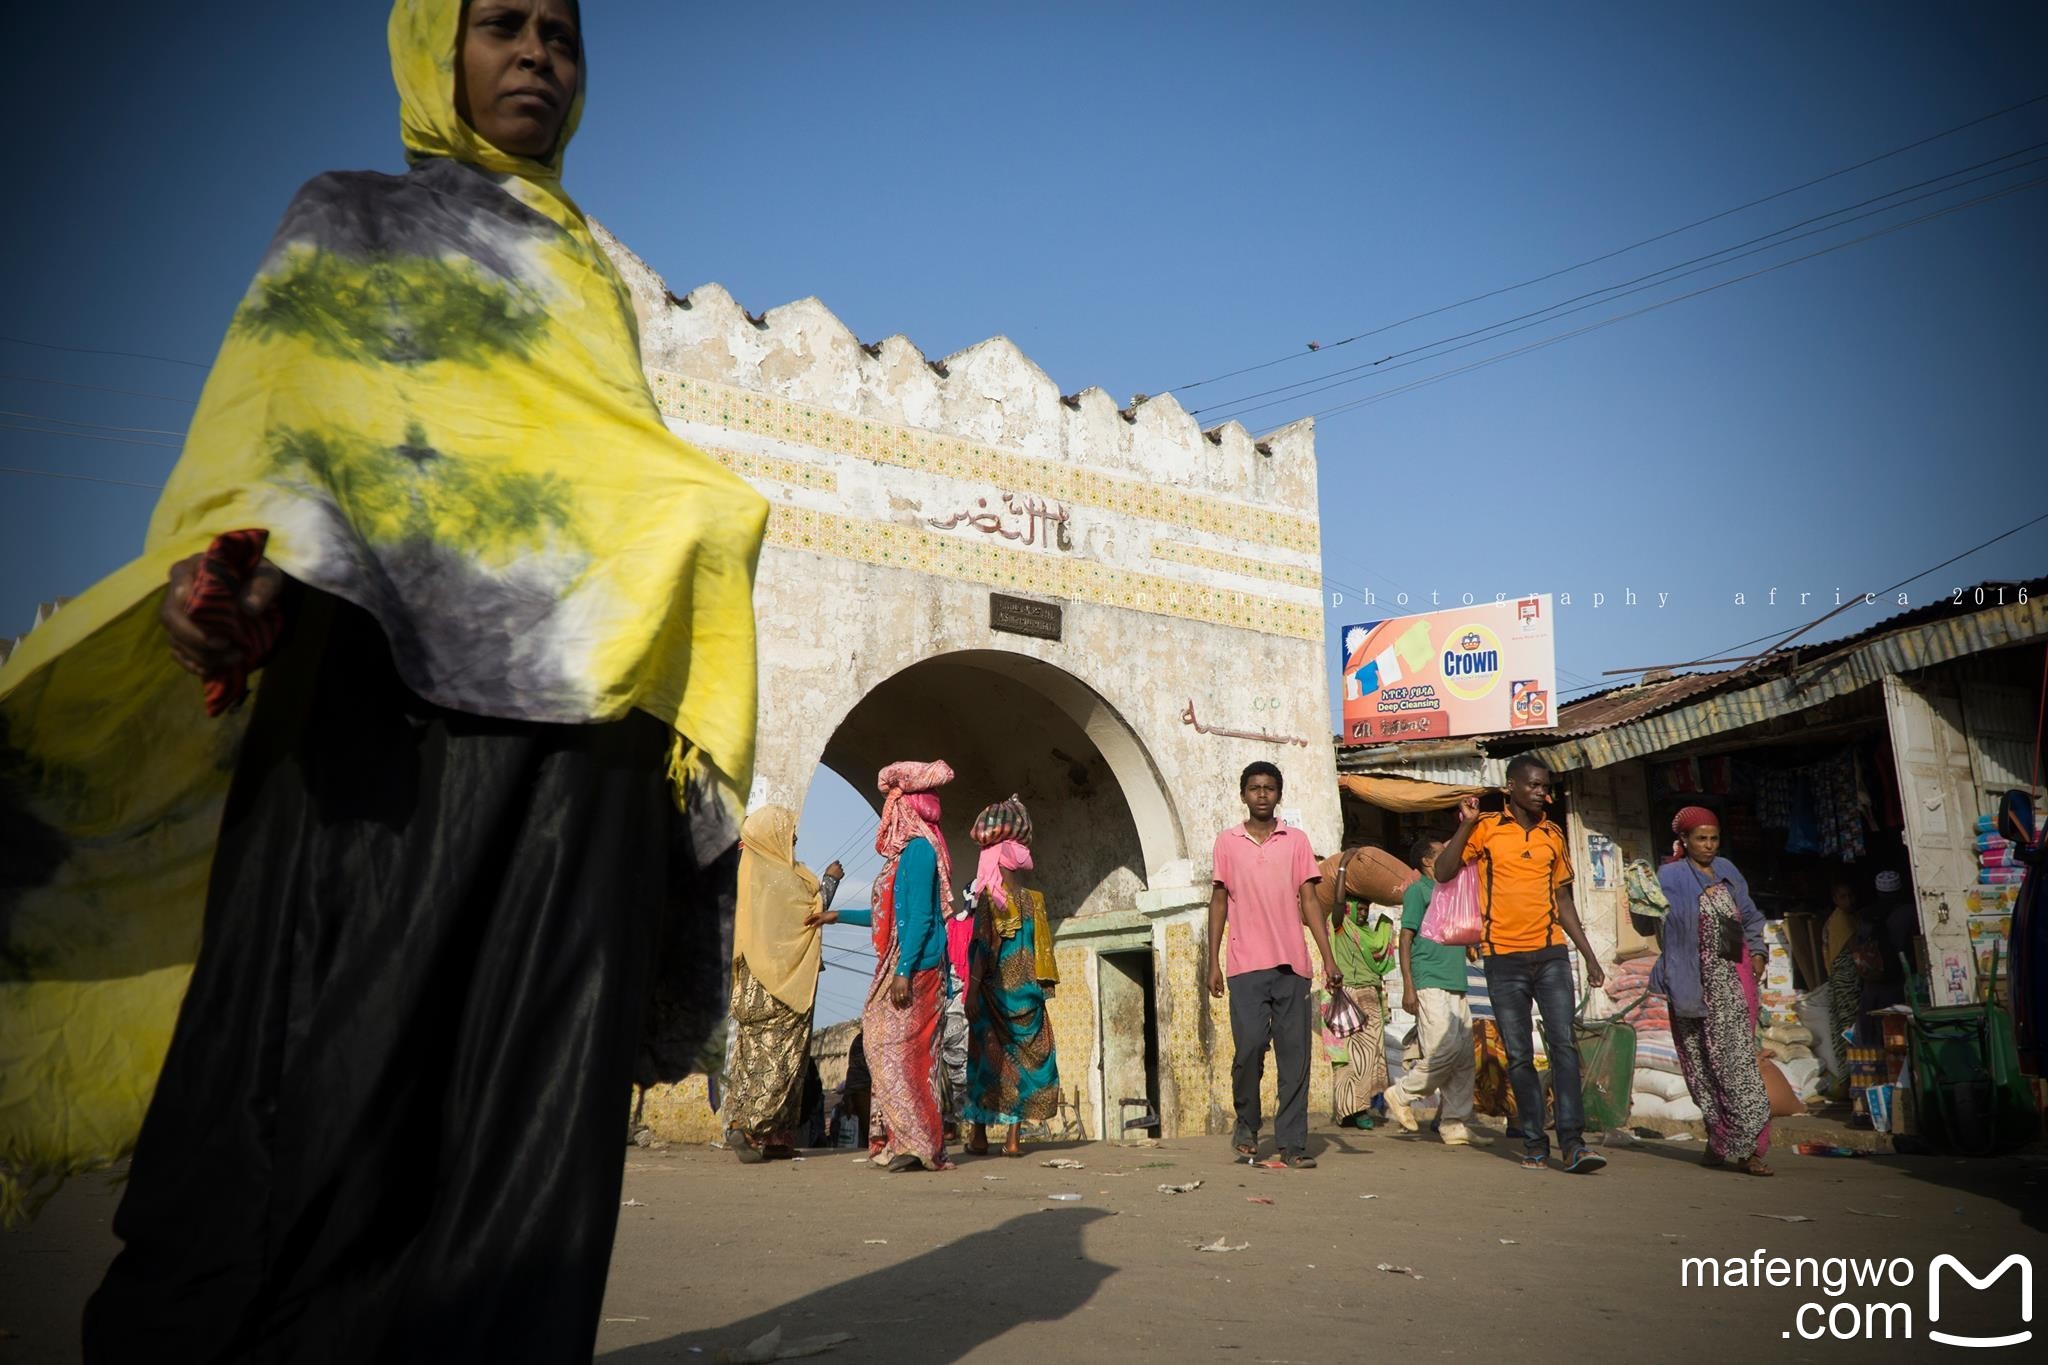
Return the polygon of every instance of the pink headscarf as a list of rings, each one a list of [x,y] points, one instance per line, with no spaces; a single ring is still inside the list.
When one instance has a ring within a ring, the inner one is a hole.
[[[914,838],[924,838],[933,846],[937,860],[940,889],[940,914],[949,914],[952,904],[951,863],[946,841],[935,830],[942,813],[939,799],[930,789],[952,781],[953,771],[942,760],[929,763],[904,762],[887,766],[878,774],[877,787],[887,793],[877,830],[875,848],[883,859],[883,867],[874,880],[873,905],[881,908],[883,888],[892,886],[902,849]],[[877,955],[885,957],[895,932],[893,911],[887,916],[875,915],[872,932]]]
[[[989,895],[997,906],[1008,909],[1008,892],[1002,872],[1013,870],[1032,870],[1033,862],[1029,848],[1016,840],[1004,840],[982,849],[978,858],[976,890]]]
[[[1686,835],[1695,829],[1707,826],[1720,827],[1721,819],[1715,812],[1702,806],[1692,805],[1682,808],[1673,819],[1671,828],[1676,838],[1671,856],[1665,860],[1666,864],[1676,862],[1686,856],[1684,841]]]

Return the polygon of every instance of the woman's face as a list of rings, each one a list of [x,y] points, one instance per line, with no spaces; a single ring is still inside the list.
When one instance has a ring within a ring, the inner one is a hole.
[[[1720,831],[1717,826],[1703,825],[1693,829],[1684,836],[1684,844],[1689,857],[1702,864],[1710,862],[1717,852],[1721,841]]]
[[[1845,884],[1837,883],[1831,889],[1833,909],[1844,911],[1854,911],[1856,899],[1854,888]]]
[[[459,42],[456,89],[457,112],[480,136],[503,152],[543,161],[553,151],[580,86],[582,49],[573,0],[471,0],[465,11]]]

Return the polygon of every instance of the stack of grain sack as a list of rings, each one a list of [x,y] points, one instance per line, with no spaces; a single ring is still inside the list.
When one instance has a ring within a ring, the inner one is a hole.
[[[1685,1086],[1671,1029],[1667,1002],[1662,996],[1651,996],[1627,1016],[1637,1031],[1637,1045],[1631,1102],[1631,1119],[1697,1123],[1703,1116]],[[1652,954],[1617,964],[1608,970],[1605,991],[1618,1006],[1625,1007],[1647,992],[1649,976],[1658,958]]]
[[[1764,979],[1760,984],[1759,1047],[1778,1066],[1795,1094],[1808,1103],[1823,1097],[1827,1082],[1822,1060],[1816,1055],[1817,1033],[1801,1016],[1802,999],[1796,987],[1788,928],[1783,921],[1767,921],[1765,928],[1768,957]]]

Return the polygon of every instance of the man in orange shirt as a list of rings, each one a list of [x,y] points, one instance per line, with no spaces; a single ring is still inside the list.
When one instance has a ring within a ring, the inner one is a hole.
[[[1550,799],[1551,773],[1541,762],[1526,754],[1514,757],[1507,767],[1506,811],[1482,815],[1476,798],[1467,798],[1460,806],[1461,825],[1437,858],[1434,872],[1439,883],[1452,879],[1465,863],[1476,863],[1483,920],[1480,950],[1495,1019],[1502,1034],[1524,1147],[1523,1168],[1544,1169],[1549,1153],[1542,1083],[1534,1064],[1532,1008],[1540,1009],[1556,1109],[1556,1125],[1565,1170],[1584,1174],[1606,1165],[1605,1159],[1584,1145],[1580,1063],[1573,1032],[1576,988],[1565,941],[1577,946],[1591,989],[1604,985],[1604,973],[1580,926],[1570,884],[1572,875],[1565,835],[1544,814]]]

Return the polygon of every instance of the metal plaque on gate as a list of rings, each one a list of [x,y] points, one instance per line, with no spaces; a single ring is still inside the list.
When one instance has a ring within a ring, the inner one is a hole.
[[[1043,639],[1058,642],[1062,637],[1062,609],[1058,604],[1031,600],[992,592],[989,597],[990,625],[991,630]]]

